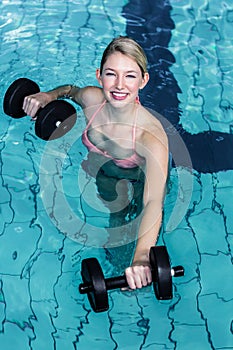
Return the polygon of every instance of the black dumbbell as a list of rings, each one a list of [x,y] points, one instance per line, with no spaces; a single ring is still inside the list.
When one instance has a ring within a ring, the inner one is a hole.
[[[44,108],[40,108],[37,113],[36,117],[35,126],[35,132],[38,137],[44,140],[52,140],[60,137],[67,133],[74,126],[77,117],[75,108],[69,103],[63,100],[56,100],[47,104]],[[22,118],[27,114],[22,110],[24,98],[27,96],[38,93],[40,90],[38,85],[33,81],[27,78],[19,78],[12,83],[7,90],[5,94],[3,104],[3,108],[5,113],[13,118]]]
[[[111,278],[105,279],[100,264],[96,258],[89,258],[82,261],[81,272],[83,282],[79,286],[79,292],[82,294],[87,294],[92,309],[96,312],[100,312],[107,311],[109,307],[107,291],[119,288],[129,287],[125,275]],[[178,266],[171,268],[169,256],[165,246],[156,246],[150,248],[150,261],[152,276],[153,286],[155,294],[158,300],[167,300],[173,298],[172,287],[172,277],[179,277],[184,275],[184,269],[182,266]]]

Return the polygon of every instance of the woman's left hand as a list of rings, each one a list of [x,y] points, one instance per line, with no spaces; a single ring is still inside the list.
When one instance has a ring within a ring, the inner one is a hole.
[[[141,288],[148,285],[152,283],[152,277],[151,270],[150,266],[146,265],[133,265],[133,266],[126,268],[125,273],[129,288],[133,290],[137,288]]]

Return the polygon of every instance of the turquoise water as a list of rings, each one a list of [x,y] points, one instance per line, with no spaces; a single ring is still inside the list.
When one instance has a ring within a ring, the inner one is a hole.
[[[1,111],[0,174],[1,178],[0,215],[0,349],[7,350],[96,349],[173,349],[184,350],[233,349],[233,268],[232,172],[231,141],[233,123],[231,91],[233,82],[232,65],[233,44],[232,39],[233,7],[230,1],[185,1],[177,0],[167,1],[149,1],[142,4],[138,1],[19,1],[13,1],[2,1],[0,5],[1,105],[5,91],[12,81],[23,76],[35,80],[43,91],[67,82],[80,85],[95,84],[95,72],[105,45],[117,34],[130,34],[143,44],[149,58],[151,84],[141,99],[145,105],[162,113],[180,133],[185,143],[178,137],[183,157],[172,145],[175,164],[171,170],[164,212],[164,221],[159,243],[166,244],[173,265],[182,264],[185,268],[185,276],[174,281],[174,298],[169,301],[157,301],[150,287],[134,292],[109,291],[110,307],[108,312],[96,314],[92,311],[86,297],[79,294],[81,259],[92,256],[98,257],[106,275],[110,276],[124,268],[130,258],[127,252],[120,258],[110,259],[102,247],[109,234],[103,227],[109,210],[94,196],[95,184],[85,173],[80,165],[86,156],[86,149],[81,145],[80,137],[84,122],[82,113],[78,109],[78,120],[71,132],[61,139],[46,143],[35,136],[33,122],[27,117],[20,120],[13,120]],[[190,159],[184,164],[185,153],[190,154],[194,169],[190,169]],[[96,211],[102,214],[96,220]]]

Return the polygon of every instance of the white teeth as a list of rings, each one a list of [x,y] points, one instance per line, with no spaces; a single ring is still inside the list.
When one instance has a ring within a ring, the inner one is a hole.
[[[113,92],[113,95],[119,96],[120,97],[125,96],[128,94],[124,93]]]

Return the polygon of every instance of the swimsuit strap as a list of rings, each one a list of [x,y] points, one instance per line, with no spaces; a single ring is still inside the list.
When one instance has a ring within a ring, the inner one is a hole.
[[[87,130],[90,126],[92,122],[101,109],[103,108],[106,103],[106,100],[103,101],[103,102],[93,114],[91,118],[89,120],[85,129]]]

